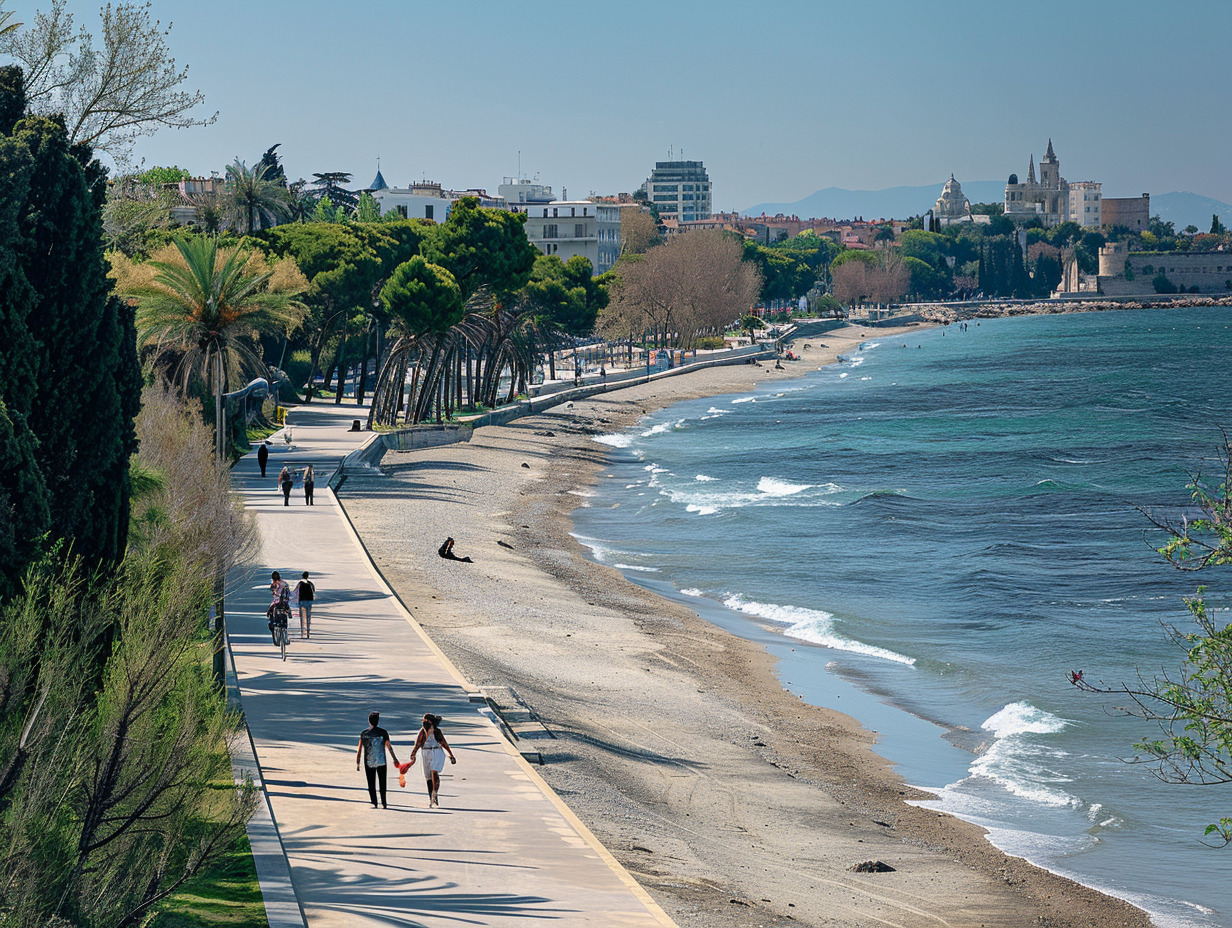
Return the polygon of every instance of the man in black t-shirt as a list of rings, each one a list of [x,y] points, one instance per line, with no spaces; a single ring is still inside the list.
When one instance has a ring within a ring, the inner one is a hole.
[[[378,726],[379,713],[374,711],[369,714],[370,727],[360,733],[357,755],[357,771],[363,763],[370,797],[373,807],[377,808],[377,786],[379,782],[380,800],[380,807],[387,808],[386,797],[386,773],[387,769],[386,752],[396,766],[398,762],[387,731]]]

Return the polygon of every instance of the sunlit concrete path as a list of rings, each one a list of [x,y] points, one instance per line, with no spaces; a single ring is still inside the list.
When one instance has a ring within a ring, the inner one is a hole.
[[[310,928],[341,926],[509,926],[534,925],[671,926],[672,922],[600,845],[468,699],[466,683],[420,631],[376,573],[327,484],[340,459],[370,436],[346,431],[354,418],[366,419],[366,410],[322,404],[291,410],[292,447],[275,434],[264,481],[252,453],[235,466],[232,481],[258,519],[264,547],[261,562],[231,576],[227,604],[229,636],[244,709],[296,892]],[[406,761],[423,712],[437,712],[459,762],[443,773],[440,809],[429,809],[419,764],[407,773],[407,789],[400,789],[391,765],[389,810],[372,809],[355,757],[358,737],[374,708],[391,735],[399,759]],[[318,592],[310,641],[300,641],[295,619],[288,660],[282,663],[266,629],[269,575],[276,568],[293,587],[303,570],[310,570]],[[275,481],[282,464],[316,467],[316,506],[307,507],[299,487],[286,508]]]

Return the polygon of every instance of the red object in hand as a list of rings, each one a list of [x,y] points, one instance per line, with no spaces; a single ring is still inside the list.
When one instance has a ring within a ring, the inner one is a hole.
[[[413,761],[396,764],[399,772],[399,786],[405,788],[406,784],[406,773],[413,764]]]

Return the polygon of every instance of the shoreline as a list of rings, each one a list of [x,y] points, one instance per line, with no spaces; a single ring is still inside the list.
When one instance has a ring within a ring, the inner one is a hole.
[[[766,648],[733,635],[591,560],[571,534],[571,514],[606,464],[608,450],[593,435],[622,431],[651,411],[687,399],[735,392],[808,373],[857,343],[923,329],[847,328],[800,340],[804,359],[778,371],[767,365],[742,365],[695,372],[577,402],[572,407],[477,431],[470,444],[385,455],[386,477],[349,478],[341,499],[375,560],[436,643],[477,685],[510,686],[555,737],[535,745],[545,756],[544,778],[682,926],[763,924],[1084,926],[1149,925],[1143,910],[996,850],[980,827],[909,804],[932,796],[910,788],[872,748],[874,736],[847,715],[807,704],[782,686]],[[438,560],[434,547],[448,533],[477,563],[464,566]],[[896,868],[893,873],[852,874],[850,865],[877,858]]]

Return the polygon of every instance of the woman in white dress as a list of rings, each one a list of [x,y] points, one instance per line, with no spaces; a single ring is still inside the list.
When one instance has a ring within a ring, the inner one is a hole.
[[[439,727],[441,717],[427,712],[423,717],[423,722],[410,755],[410,765],[415,764],[416,754],[422,750],[423,754],[423,770],[430,801],[430,807],[439,807],[438,799],[440,782],[439,774],[443,770],[446,754],[451,764],[456,763],[456,759]]]

